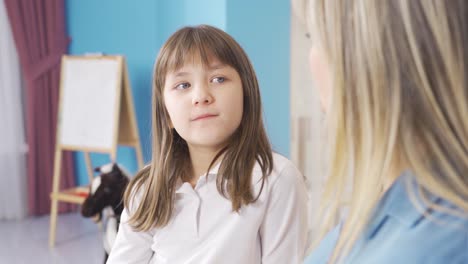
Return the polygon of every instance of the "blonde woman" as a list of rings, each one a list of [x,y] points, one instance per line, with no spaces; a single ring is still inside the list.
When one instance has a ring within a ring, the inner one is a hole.
[[[309,3],[308,7],[313,45],[310,55],[311,68],[321,95],[330,131],[331,150],[329,178],[324,192],[320,217],[321,233],[305,263],[468,263],[468,8],[467,0],[317,0]],[[334,222],[344,210],[345,216],[338,227],[333,227]]]

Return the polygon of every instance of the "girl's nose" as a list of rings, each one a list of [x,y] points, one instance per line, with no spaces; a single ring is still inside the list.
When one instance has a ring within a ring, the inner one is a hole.
[[[206,86],[204,85],[205,86],[200,86],[195,89],[194,88],[193,105],[204,105],[211,104],[214,100],[213,96],[211,94]]]

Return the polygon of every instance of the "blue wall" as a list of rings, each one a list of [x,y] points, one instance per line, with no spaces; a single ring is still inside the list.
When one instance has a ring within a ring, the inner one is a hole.
[[[69,54],[82,54],[88,52],[102,52],[108,54],[124,54],[127,60],[139,130],[145,161],[150,159],[150,118],[151,108],[150,104],[151,90],[151,74],[153,61],[158,49],[157,36],[157,17],[155,11],[157,7],[155,0],[142,0],[138,6],[127,0],[81,0],[79,1],[67,1],[66,11],[67,15],[67,27],[68,33],[72,40],[69,50]],[[133,149],[126,147],[119,147],[117,155],[117,161],[123,164],[131,172],[135,172],[137,168],[136,161]],[[88,177],[82,153],[76,153],[75,158],[78,184],[82,185],[88,183]],[[93,166],[98,166],[109,162],[109,155],[91,154]]]
[[[227,2],[227,26],[226,31],[230,34],[243,46],[250,58],[256,71],[260,86],[267,131],[275,151],[289,157],[290,153],[290,42],[290,1],[264,0],[236,0]]]
[[[290,131],[289,111],[289,22],[290,18],[289,0],[277,1],[260,0],[256,1],[238,0],[234,1],[220,0],[166,0],[142,0],[138,1],[118,0],[82,0],[76,1],[68,0],[66,8],[68,33],[72,40],[68,53],[80,55],[87,52],[102,52],[108,54],[122,54],[126,56],[130,77],[145,162],[149,161],[151,153],[150,147],[151,89],[151,79],[153,63],[159,49],[166,39],[176,30],[184,25],[208,24],[219,27],[233,36],[244,48],[250,57],[258,75],[263,99],[265,118],[268,132],[275,150],[289,157]],[[133,149],[119,146],[117,160],[132,172],[136,172],[137,168]],[[80,152],[75,155],[78,185],[86,184],[88,179],[83,156]],[[93,167],[109,162],[108,155],[92,154]]]

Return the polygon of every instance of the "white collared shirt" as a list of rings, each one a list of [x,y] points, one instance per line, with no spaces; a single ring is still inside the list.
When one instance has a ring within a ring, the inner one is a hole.
[[[216,188],[216,178],[218,166],[211,171],[207,177],[201,176],[194,189],[187,181],[180,185],[176,191],[175,205],[172,219],[168,225],[162,228],[156,228],[147,232],[134,232],[127,222],[128,218],[127,209],[122,213],[119,232],[107,263],[112,264],[147,263],[192,264],[215,263],[230,264],[251,264],[266,263],[283,264],[302,263],[306,248],[307,238],[307,195],[303,177],[291,161],[279,155],[274,153],[274,170],[268,177],[263,190],[258,200],[254,203],[241,207],[239,212],[233,211],[231,201],[223,197]],[[257,163],[253,172],[253,185],[256,194],[260,190],[261,182],[261,170]]]

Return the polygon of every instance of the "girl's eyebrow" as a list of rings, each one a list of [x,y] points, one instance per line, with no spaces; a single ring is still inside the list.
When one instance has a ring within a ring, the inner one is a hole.
[[[209,66],[209,70],[212,71],[225,68],[228,66],[226,64],[218,63],[217,64],[213,64]]]
[[[188,72],[180,71],[179,72],[175,72],[177,73],[173,76],[176,77],[183,77],[189,75],[189,73]]]
[[[213,71],[221,69],[227,68],[227,64],[217,63],[215,64],[211,64],[213,65],[208,66],[208,70],[211,71]],[[182,71],[175,71],[173,77],[184,77],[190,75],[190,73],[185,71],[184,72],[182,68]]]

